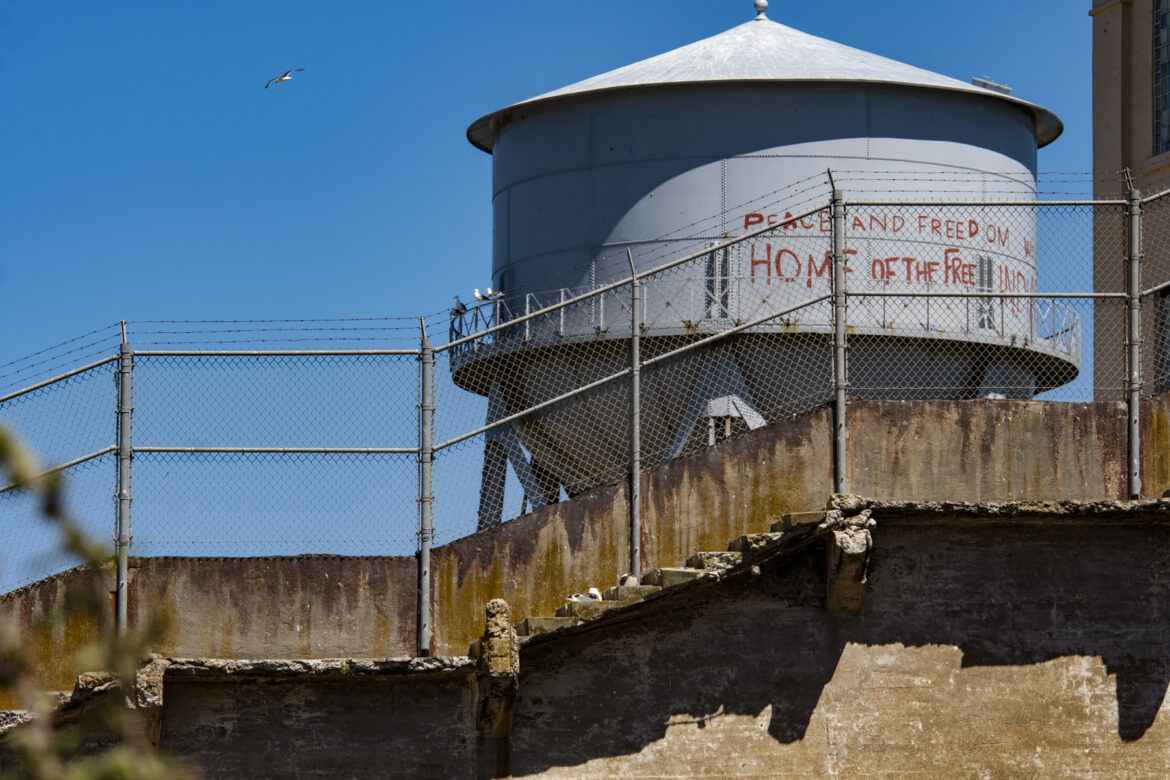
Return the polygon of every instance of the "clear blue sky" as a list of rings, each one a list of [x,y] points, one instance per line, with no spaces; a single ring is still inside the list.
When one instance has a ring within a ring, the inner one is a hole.
[[[494,109],[720,32],[752,17],[751,0],[536,2],[312,2],[305,0],[176,3],[7,0],[0,4],[0,290],[1,362],[119,319],[330,317],[411,315],[447,309],[453,295],[490,283],[490,158],[465,140],[468,123]],[[1091,32],[1088,0],[1020,0],[799,3],[776,0],[768,16],[802,30],[964,80],[983,74],[1012,85],[1015,95],[1054,110],[1066,122],[1065,136],[1040,153],[1041,171],[1090,170]],[[264,90],[264,81],[290,67],[306,67],[293,81]]]

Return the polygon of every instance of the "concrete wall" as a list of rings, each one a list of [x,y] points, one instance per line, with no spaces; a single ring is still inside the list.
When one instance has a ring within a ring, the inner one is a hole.
[[[476,742],[473,735],[474,679],[469,675],[283,679],[240,681],[166,681],[160,746],[208,777],[285,777],[308,778],[371,777],[459,778],[476,776]]]
[[[243,558],[138,558],[128,604],[128,620],[133,626],[145,616],[145,609],[163,609],[171,621],[158,650],[172,657],[267,658],[321,658],[359,655],[385,657],[413,655],[415,645],[417,570],[415,558],[307,555],[287,557]]]
[[[1170,532],[1165,519],[1134,525],[1064,523],[1061,519],[921,524],[878,516],[863,612],[859,618],[831,617],[824,610],[824,555],[820,548],[764,566],[760,574],[662,601],[624,622],[523,648],[511,743],[511,769],[516,777],[905,775],[952,776],[1164,776],[1170,768],[1170,708],[1165,699],[1170,672],[1170,640],[1164,630],[1170,587]]]
[[[29,585],[0,597],[0,621],[3,625],[0,641],[17,643],[30,666],[34,679],[46,690],[69,690],[78,671],[73,668],[72,657],[78,650],[111,633],[113,628],[113,602],[110,590],[114,582],[113,571],[96,572],[80,569],[73,569]],[[102,613],[104,621],[78,616],[81,612],[69,607],[83,597],[99,605],[110,605]],[[0,710],[22,708],[22,704],[9,689],[0,687]]]
[[[537,637],[521,647],[510,725],[488,739],[482,730],[483,667],[464,659],[316,662],[167,661],[152,707],[161,709],[157,737],[160,747],[211,776],[572,777],[1002,776],[1163,777],[1170,773],[1170,635],[1164,630],[1170,595],[1170,502],[1114,506],[1103,502],[1072,505],[870,507],[872,544],[860,616],[833,616],[826,611],[826,553],[820,541],[794,549],[778,545],[717,579],[695,582],[578,627]]]
[[[1126,498],[1127,407],[1119,403],[1061,403],[999,400],[995,401],[854,401],[849,404],[849,492],[881,499],[980,501],[1027,500],[1117,500]]]
[[[1149,399],[1143,399],[1142,412],[1141,468],[1143,497],[1160,497],[1170,486],[1170,393],[1164,393]]]

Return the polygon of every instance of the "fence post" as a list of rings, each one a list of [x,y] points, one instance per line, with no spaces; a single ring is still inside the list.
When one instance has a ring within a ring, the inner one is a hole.
[[[130,537],[131,471],[132,447],[132,383],[133,351],[126,341],[124,321],[119,353],[117,421],[118,475],[116,549],[115,631],[118,636],[124,635],[127,629],[128,573],[128,557]]]
[[[846,365],[846,298],[844,236],[845,226],[845,207],[842,197],[833,183],[831,213],[832,219],[832,251],[833,267],[832,284],[833,306],[833,379],[835,397],[834,408],[834,493],[847,493],[846,464],[846,440],[847,436],[846,409],[847,376]]]
[[[1140,397],[1142,386],[1141,363],[1141,314],[1142,206],[1140,192],[1134,187],[1130,172],[1125,170],[1128,192],[1129,257],[1128,268],[1128,321],[1126,338],[1128,350],[1128,456],[1127,460],[1129,497],[1137,500],[1141,496]]]
[[[431,652],[432,624],[430,585],[430,552],[433,527],[433,474],[432,470],[433,448],[433,415],[434,411],[433,384],[434,355],[432,345],[427,334],[424,320],[420,316],[421,342],[420,366],[419,469],[418,501],[419,505],[418,601],[417,610],[417,656],[429,656]]]
[[[640,303],[641,286],[635,269],[631,251],[627,247],[627,255],[631,272],[631,436],[630,503],[630,573],[636,582],[640,582],[641,574],[641,517],[640,513],[641,497],[640,483],[641,461],[640,434],[640,371],[641,366],[640,349],[641,318]]]

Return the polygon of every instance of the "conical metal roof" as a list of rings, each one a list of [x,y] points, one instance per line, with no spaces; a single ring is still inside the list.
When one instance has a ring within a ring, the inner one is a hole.
[[[603,91],[669,85],[720,82],[862,82],[937,89],[974,94],[1015,104],[1032,115],[1038,146],[1044,146],[1060,135],[1064,126],[1053,112],[1017,98],[828,40],[820,38],[770,20],[761,12],[755,19],[714,36],[544,94],[481,117],[468,128],[467,136],[475,146],[490,152],[500,129],[521,109],[543,102]]]

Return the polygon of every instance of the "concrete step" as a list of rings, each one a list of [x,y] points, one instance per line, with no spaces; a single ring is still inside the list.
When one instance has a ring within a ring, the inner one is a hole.
[[[575,618],[583,620],[591,619],[614,607],[620,606],[620,601],[601,601],[569,602],[556,610],[556,616],[560,618]]]
[[[781,519],[771,526],[771,531],[776,532],[790,531],[800,526],[807,525],[816,525],[823,521],[827,515],[827,511],[811,511],[807,512],[789,513],[782,514]]]
[[[518,637],[529,637],[548,632],[577,625],[581,622],[579,618],[573,617],[530,617],[515,626]]]
[[[631,586],[617,586],[609,588],[603,592],[603,599],[607,601],[613,601],[623,604],[631,603],[660,590],[662,587],[651,585],[635,585]]]
[[[660,568],[646,572],[642,578],[643,585],[656,585],[662,587],[671,587],[700,578],[712,576],[710,572],[691,568]]]
[[[742,552],[727,552],[707,551],[696,553],[689,558],[684,565],[688,568],[699,569],[711,571],[720,571],[735,566],[742,562]]]
[[[781,533],[761,533],[757,534],[748,534],[741,536],[729,543],[728,548],[729,551],[742,553],[750,553],[763,548],[778,541],[782,535]]]

